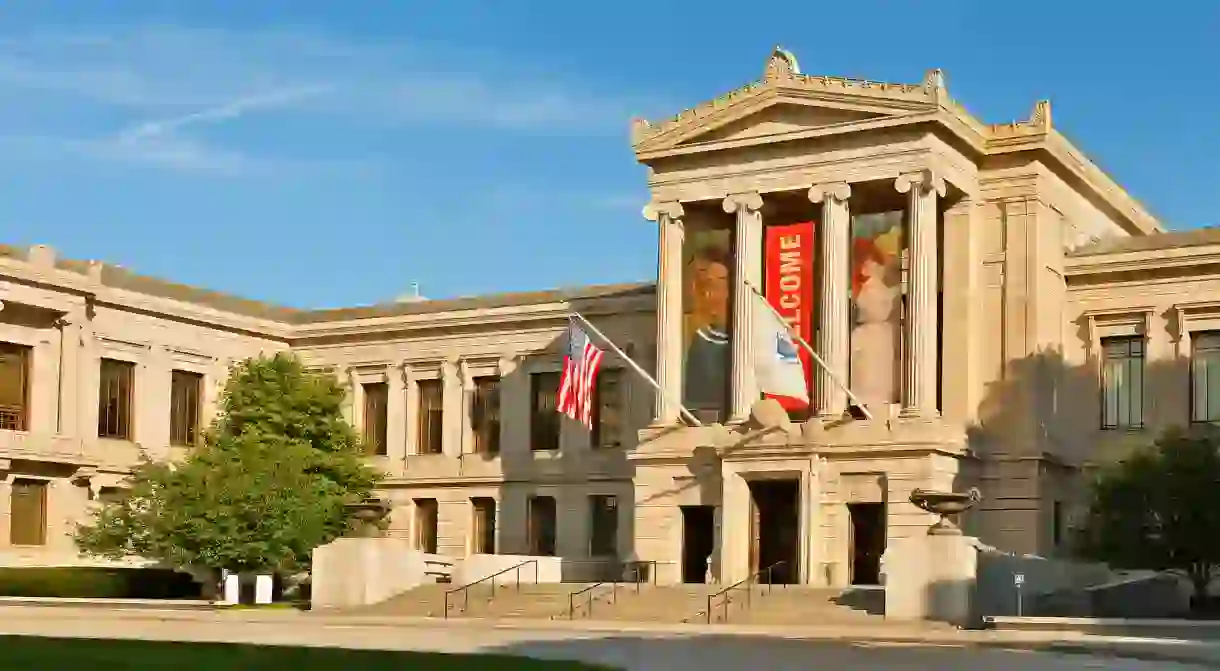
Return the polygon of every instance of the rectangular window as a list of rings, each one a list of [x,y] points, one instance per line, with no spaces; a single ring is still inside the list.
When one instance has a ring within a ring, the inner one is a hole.
[[[418,432],[418,451],[422,454],[441,454],[443,450],[443,392],[442,381],[438,379],[420,380],[417,384],[419,397]]]
[[[533,496],[529,498],[528,509],[528,543],[531,555],[538,556],[555,556],[557,543],[556,532],[557,523],[556,514],[556,503],[554,497],[544,496]]]
[[[135,364],[130,362],[108,359],[101,359],[100,366],[98,437],[122,440],[132,440],[133,402]]]
[[[365,453],[371,455],[384,455],[388,454],[387,447],[388,401],[389,395],[388,384],[384,382],[364,383],[362,389],[364,399],[362,420],[363,426],[362,436]]]
[[[494,376],[482,376],[474,378],[474,393],[471,410],[474,435],[474,452],[484,454],[498,454],[500,450],[500,405],[499,378]]]
[[[479,497],[471,499],[473,511],[473,527],[472,534],[473,538],[472,553],[477,554],[496,554],[496,502],[493,498],[485,497]]]
[[[1102,429],[1139,428],[1143,426],[1143,405],[1145,352],[1143,336],[1126,337],[1104,337],[1101,342],[1103,352],[1102,363]]]
[[[16,479],[11,483],[10,516],[10,545],[38,546],[46,544],[47,520],[47,481]]]
[[[599,372],[596,388],[593,411],[591,444],[594,449],[621,447],[622,421],[622,390],[621,371],[614,369]]]
[[[175,370],[171,371],[170,437],[171,445],[192,446],[199,444],[200,432],[200,422],[203,380],[203,375],[193,372]]]
[[[558,450],[560,445],[560,416],[556,409],[560,377],[557,371],[531,374],[531,415],[530,430],[531,449],[536,451],[551,450]]]
[[[1052,526],[1051,533],[1053,546],[1058,547],[1062,544],[1064,535],[1064,520],[1063,505],[1061,501],[1054,501],[1052,508]]]
[[[598,557],[618,556],[618,520],[617,497],[610,495],[591,495],[589,501],[590,545],[589,552],[590,556]]]
[[[438,542],[439,512],[437,499],[415,499],[415,532],[416,548],[423,553],[437,554]]]
[[[1191,421],[1196,422],[1220,422],[1220,332],[1201,332],[1191,334],[1192,351],[1191,362]]]
[[[0,430],[9,430],[24,431],[28,429],[28,404],[30,379],[31,348],[9,343],[0,343]]]

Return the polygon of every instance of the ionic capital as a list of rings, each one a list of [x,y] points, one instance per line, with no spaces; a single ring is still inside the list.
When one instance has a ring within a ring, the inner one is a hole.
[[[933,191],[938,195],[943,197],[946,193],[946,184],[942,176],[929,167],[919,170],[900,174],[895,181],[895,188],[900,193],[908,193],[913,187],[928,191]]]
[[[740,211],[747,213],[751,213],[756,212],[761,209],[763,202],[761,195],[757,192],[746,192],[748,193],[731,194],[724,199],[722,203],[722,207],[726,213],[734,213]]]
[[[816,204],[831,199],[841,202],[848,200],[851,194],[851,186],[846,182],[832,182],[830,183],[818,184],[811,187],[808,192],[808,197],[810,201]]]
[[[652,201],[643,208],[643,215],[645,219],[654,222],[659,222],[662,217],[666,217],[671,221],[680,220],[685,214],[682,204],[677,201]]]

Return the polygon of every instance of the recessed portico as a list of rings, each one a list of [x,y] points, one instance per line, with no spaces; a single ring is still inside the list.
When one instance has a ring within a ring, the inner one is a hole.
[[[719,547],[712,560],[714,578],[730,583],[764,567],[760,561],[792,551],[788,576],[810,583],[842,584],[851,580],[851,520],[844,507],[905,499],[901,490],[843,495],[838,482],[863,474],[885,484],[893,471],[924,475],[899,487],[932,486],[931,480],[957,476],[956,460],[965,453],[963,427],[942,419],[941,340],[944,212],[977,191],[975,166],[948,141],[955,106],[945,106],[944,78],[934,70],[919,85],[892,85],[802,75],[792,55],[777,48],[768,60],[762,80],[658,125],[637,121],[633,130],[638,159],[649,166],[652,198],[644,214],[660,228],[656,361],[661,394],[653,427],[646,429],[632,459],[642,480],[672,481],[673,460],[702,451],[706,464],[680,479],[702,492],[716,490]],[[760,393],[752,365],[751,287],[759,288],[814,348],[826,367],[809,364],[811,402],[805,407],[788,406],[794,430],[761,432],[747,421]],[[756,484],[778,479],[793,483],[793,519],[761,521],[760,514],[776,514],[779,488]],[[637,528],[649,534],[651,516],[676,519],[659,499],[637,493]],[[760,524],[791,528],[796,535],[789,544],[780,530],[779,551],[763,542]],[[708,426],[680,428],[679,401]],[[674,532],[664,544],[666,554],[682,554],[682,534]],[[850,419],[848,405],[863,404],[872,418]],[[882,515],[920,516],[897,505]]]

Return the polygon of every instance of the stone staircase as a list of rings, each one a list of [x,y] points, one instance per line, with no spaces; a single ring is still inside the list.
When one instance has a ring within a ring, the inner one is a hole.
[[[884,619],[884,593],[879,589],[833,589],[802,586],[762,585],[735,588],[726,595],[718,595],[721,585],[636,585],[632,583],[554,583],[546,584],[497,585],[494,590],[488,585],[477,585],[470,589],[467,602],[460,592],[450,595],[448,618],[512,619],[542,619],[565,620],[569,618],[569,596],[574,594],[572,620],[674,623],[700,623],[767,626],[816,626],[872,627],[892,625]],[[445,617],[444,592],[454,589],[453,585],[427,583],[387,601],[358,610],[363,615]],[[713,596],[710,618],[708,612],[708,596]]]
[[[488,584],[475,585],[465,593],[455,592],[449,596],[448,618],[471,617],[492,619],[511,618],[547,619],[561,616],[566,618],[570,594],[587,587],[588,583],[523,584],[518,587],[512,584],[492,586]],[[385,601],[358,610],[359,614],[426,617],[446,617],[445,594],[457,587],[451,584],[425,584]]]

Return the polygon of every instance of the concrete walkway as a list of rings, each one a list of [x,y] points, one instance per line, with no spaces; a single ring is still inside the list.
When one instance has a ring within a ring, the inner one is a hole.
[[[1123,671],[1198,669],[1198,663],[1216,662],[1220,669],[1220,649],[1190,643],[1079,636],[1049,636],[1043,632],[970,632],[868,631],[837,629],[772,630],[762,637],[757,630],[727,627],[610,629],[569,626],[480,626],[419,620],[412,624],[369,623],[360,618],[323,616],[279,611],[202,612],[18,607],[0,607],[0,634],[73,637],[226,642],[448,652],[498,652],[548,658],[602,662],[630,670],[709,671],[746,668],[801,669],[832,664],[841,668],[974,670],[1003,671],[1026,669],[1045,671],[1102,668]],[[1000,649],[995,646],[1026,648],[1054,645],[1127,653],[1139,652],[1158,661]],[[1190,667],[1170,660],[1195,660]]]

